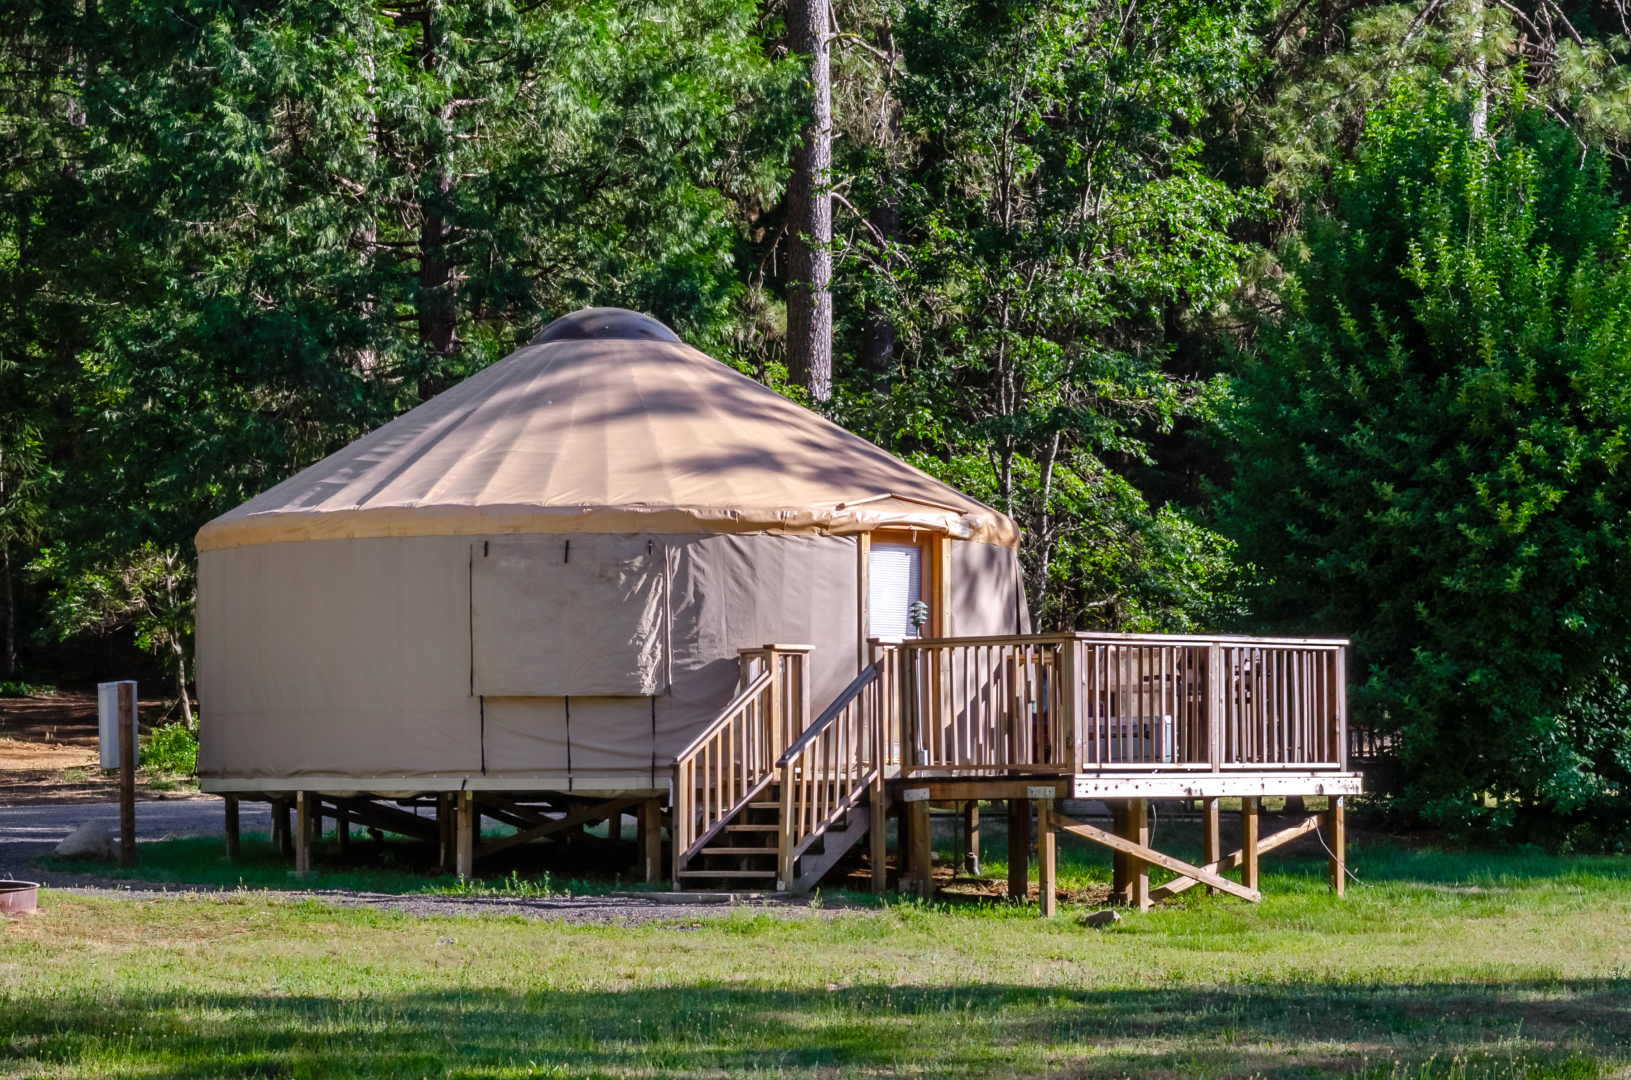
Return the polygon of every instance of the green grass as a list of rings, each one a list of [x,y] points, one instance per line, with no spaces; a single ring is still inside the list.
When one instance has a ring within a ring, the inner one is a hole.
[[[1380,844],[1352,848],[1354,869],[1371,885],[1336,901],[1323,888],[1324,861],[1303,854],[1265,864],[1264,903],[1251,906],[1191,889],[1180,902],[1097,932],[1017,906],[898,903],[848,910],[839,902],[792,919],[736,911],[636,925],[579,925],[505,917],[418,919],[236,889],[151,902],[104,900],[47,890],[40,914],[0,927],[0,1075],[101,1076],[647,1077],[909,1075],[1462,1078],[1626,1077],[1631,1057],[1631,859],[1420,851]],[[148,874],[168,849],[174,872],[221,856],[201,840],[142,846]],[[356,871],[359,887],[402,892],[454,884],[379,867]],[[1099,880],[1109,864],[1093,851],[1069,846],[1063,861],[1078,881]],[[471,890],[539,889],[519,878],[468,885]],[[1180,854],[1190,837],[1176,829],[1163,846]],[[268,851],[264,873],[284,872]]]

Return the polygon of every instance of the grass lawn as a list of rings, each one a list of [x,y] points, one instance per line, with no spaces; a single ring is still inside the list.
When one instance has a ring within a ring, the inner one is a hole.
[[[1265,901],[1256,907],[1190,890],[1181,902],[1102,931],[1080,929],[1069,916],[1044,924],[1030,908],[902,905],[837,910],[837,904],[792,920],[737,911],[706,919],[605,927],[506,918],[416,919],[248,891],[145,902],[45,893],[41,913],[0,926],[0,1076],[843,1076],[847,1075],[1541,1077],[1631,1076],[1631,859],[1445,855],[1381,846],[1351,848],[1355,872],[1374,885],[1338,902],[1324,892],[1322,859],[1265,864]],[[1103,868],[1095,852],[1067,848],[1068,876],[1095,880]],[[402,890],[442,884],[400,874]]]

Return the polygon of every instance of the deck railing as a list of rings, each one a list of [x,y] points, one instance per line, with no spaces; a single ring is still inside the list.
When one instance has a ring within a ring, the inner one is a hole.
[[[896,693],[883,731],[903,774],[977,775],[1119,771],[1340,770],[1346,766],[1345,642],[1332,640],[1105,634],[1062,634],[954,639],[913,639],[876,645],[894,645]]]
[[[777,762],[787,746],[801,734],[808,713],[807,646],[768,646],[758,649],[741,650],[742,688],[710,726],[676,757],[673,826],[674,848],[681,864],[708,843],[742,803],[766,787],[777,775]]]
[[[1069,758],[1069,665],[1072,652],[1063,636],[993,639],[906,639],[893,650],[899,694],[895,730],[902,772],[1072,771]]]

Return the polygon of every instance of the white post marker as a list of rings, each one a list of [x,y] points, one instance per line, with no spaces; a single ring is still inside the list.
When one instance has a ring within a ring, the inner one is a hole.
[[[119,687],[127,683],[131,688],[129,697],[131,702],[127,720],[132,735],[137,731],[136,693],[134,681],[108,682],[98,684],[100,769],[115,770],[121,768],[120,755],[121,745],[117,723],[119,712]],[[139,767],[139,746],[133,741],[137,748],[135,763]]]

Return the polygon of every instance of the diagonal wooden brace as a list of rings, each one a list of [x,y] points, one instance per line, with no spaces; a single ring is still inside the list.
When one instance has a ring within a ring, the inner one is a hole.
[[[1252,902],[1257,902],[1262,898],[1259,892],[1222,877],[1210,870],[1194,866],[1155,850],[1096,827],[1075,821],[1056,813],[1050,815],[1054,824],[1061,829],[1134,856],[1139,859],[1208,885],[1219,890]]]
[[[1259,842],[1257,849],[1260,854],[1272,850],[1312,831],[1320,825],[1321,815],[1317,814],[1294,826],[1282,830]],[[1152,901],[1164,900],[1175,896],[1199,883],[1195,878],[1183,877],[1153,890],[1151,896]],[[1244,861],[1244,849],[1234,852],[1215,863],[1207,864],[1202,868],[1220,874],[1241,865]]]
[[[481,791],[474,794],[475,800],[481,804],[502,811],[523,821],[528,825],[541,825],[554,820],[533,807],[522,806],[500,795],[489,792]]]
[[[336,811],[343,808],[354,822],[416,839],[434,841],[437,837],[435,820],[419,817],[404,810],[367,799],[350,800],[346,799],[313,799],[319,812],[329,812],[320,808],[325,805]]]
[[[645,800],[643,795],[615,799],[583,807],[560,819],[554,819],[512,835],[494,839],[478,847],[474,853],[475,857],[483,857],[532,840],[580,826],[589,821],[597,821]]]

